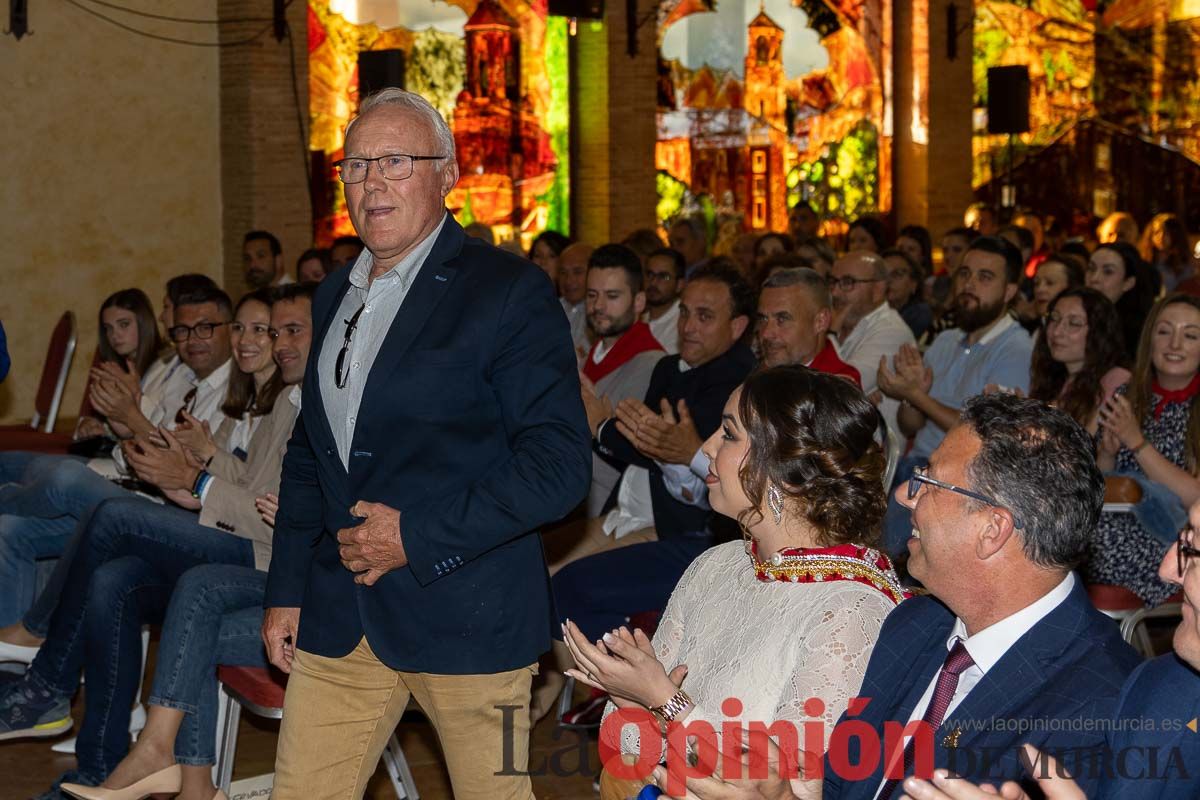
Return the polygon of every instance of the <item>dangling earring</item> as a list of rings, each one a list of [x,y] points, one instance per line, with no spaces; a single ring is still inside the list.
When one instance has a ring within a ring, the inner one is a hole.
[[[784,507],[784,503],[782,494],[778,487],[773,484],[769,484],[767,492],[767,503],[777,525],[781,523]]]

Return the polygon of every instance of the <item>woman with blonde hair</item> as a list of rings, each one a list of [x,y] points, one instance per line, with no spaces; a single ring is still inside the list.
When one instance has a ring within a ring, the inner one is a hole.
[[[1142,487],[1144,497],[1131,513],[1103,513],[1083,568],[1086,582],[1119,585],[1131,590],[1151,606],[1160,604],[1178,590],[1158,577],[1157,568],[1186,518],[1186,508],[1200,499],[1200,367],[1200,299],[1174,293],[1161,300],[1151,311],[1139,344],[1138,357],[1129,383],[1101,407],[1098,461],[1101,469],[1135,478]]]

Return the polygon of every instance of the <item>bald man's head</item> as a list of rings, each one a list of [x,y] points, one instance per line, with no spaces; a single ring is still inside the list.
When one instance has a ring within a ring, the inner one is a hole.
[[[588,262],[594,249],[591,245],[582,242],[571,244],[564,249],[559,256],[559,267],[557,278],[560,296],[569,304],[576,305],[584,300],[586,295],[586,279]]]
[[[849,334],[861,319],[885,302],[887,269],[886,262],[877,254],[864,251],[854,251],[840,258],[835,262],[829,278],[834,312],[833,329],[843,338]]]

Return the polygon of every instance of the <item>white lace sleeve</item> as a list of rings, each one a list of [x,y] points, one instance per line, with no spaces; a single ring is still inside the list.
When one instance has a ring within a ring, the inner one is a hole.
[[[673,591],[661,618],[652,642],[659,661],[669,673],[678,664],[677,657],[682,642],[689,610],[693,609],[699,600],[695,595],[702,593],[703,581],[697,581],[697,574],[703,570],[707,554],[701,554],[686,570]],[[620,748],[621,753],[635,755],[640,752],[640,735],[634,726],[628,725],[621,731]],[[611,701],[607,704],[604,714],[605,719],[616,709]]]

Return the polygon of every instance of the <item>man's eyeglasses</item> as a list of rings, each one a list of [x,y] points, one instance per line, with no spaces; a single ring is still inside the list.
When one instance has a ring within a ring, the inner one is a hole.
[[[220,326],[230,324],[227,322],[218,322],[214,323],[206,322],[202,322],[192,326],[177,325],[169,329],[168,333],[171,339],[176,343],[185,343],[193,334],[197,339],[204,340],[212,338],[215,329]]]
[[[826,281],[828,288],[832,289],[837,288],[847,292],[853,290],[859,283],[871,283],[882,282],[884,279],[860,279],[848,276],[838,278],[831,275],[826,277]]]
[[[910,477],[907,491],[909,500],[915,499],[920,489],[920,484],[924,483],[969,497],[990,506],[1007,509],[1012,513],[1006,506],[995,499],[974,491],[934,479],[927,474],[928,466],[917,468]],[[1013,524],[1015,529],[1022,529],[1023,525],[1019,517],[1013,513]]]
[[[1195,535],[1195,530],[1190,527],[1185,527],[1180,531],[1177,542],[1177,560],[1178,576],[1182,579],[1191,561],[1195,557],[1200,556],[1200,550],[1193,546]]]
[[[373,158],[345,158],[335,162],[340,180],[345,184],[354,184],[363,182],[367,178],[372,163],[378,163],[383,176],[390,180],[405,180],[413,174],[415,161],[442,160],[448,156],[429,156],[405,154],[391,154]]]
[[[365,302],[354,314],[350,319],[344,321],[347,326],[343,344],[335,362],[335,376],[337,389],[344,389],[348,383],[349,375],[349,370],[345,369],[345,365],[353,335],[359,319],[365,308]]]

